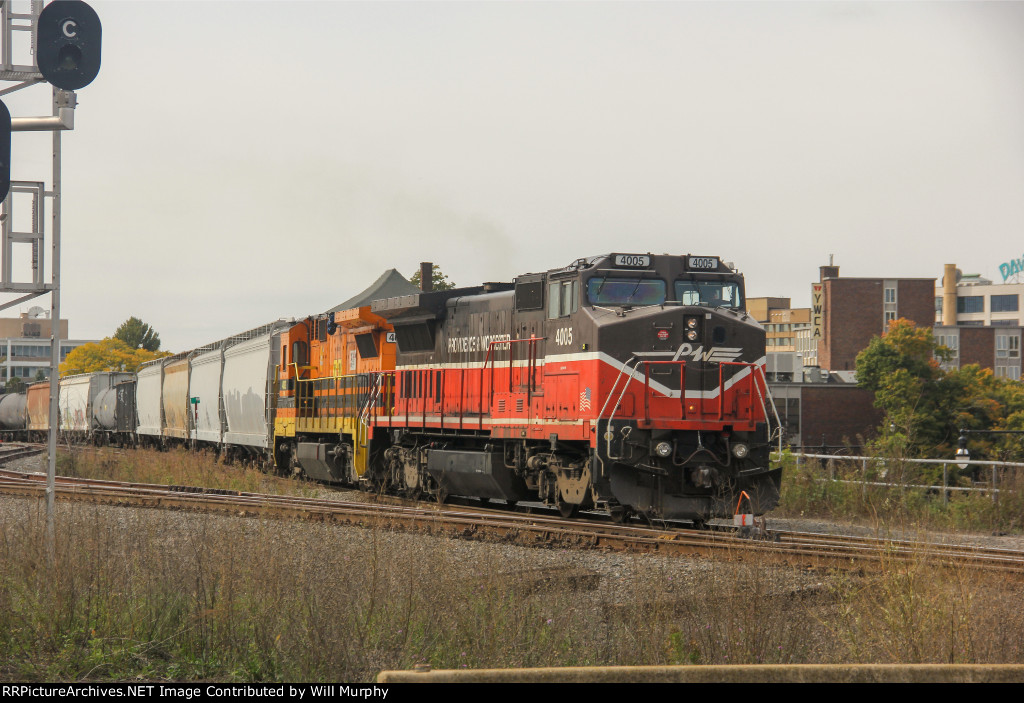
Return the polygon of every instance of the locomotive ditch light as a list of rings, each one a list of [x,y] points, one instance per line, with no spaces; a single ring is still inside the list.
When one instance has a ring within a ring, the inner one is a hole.
[[[749,453],[749,446],[744,443],[737,443],[732,446],[732,452],[735,457],[739,459],[745,458]]]
[[[672,451],[672,446],[669,442],[663,441],[657,444],[655,448],[655,453],[660,457],[665,458],[671,455]]]

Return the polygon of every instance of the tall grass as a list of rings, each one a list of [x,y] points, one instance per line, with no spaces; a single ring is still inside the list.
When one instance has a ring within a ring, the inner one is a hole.
[[[56,470],[59,475],[83,478],[125,481],[163,485],[184,485],[250,492],[297,495],[311,494],[320,488],[317,484],[268,474],[246,463],[225,463],[218,460],[214,454],[204,451],[194,452],[179,448],[163,451],[147,449],[119,450],[107,449],[97,450],[73,446],[69,451],[59,451]]]
[[[818,517],[828,519],[859,519],[875,524],[899,525],[908,524],[946,529],[1019,533],[1024,531],[1024,472],[1008,469],[998,473],[998,494],[989,490],[949,491],[944,502],[941,488],[929,488],[930,484],[942,486],[942,473],[923,471],[914,465],[891,462],[884,468],[870,463],[866,471],[861,462],[837,459],[829,466],[814,460],[802,460],[799,465],[789,456],[784,467],[780,507],[771,514],[782,517]],[[949,482],[951,486],[968,487],[971,481],[954,473]],[[869,485],[872,483],[886,483],[891,485]]]
[[[381,669],[406,669],[425,662],[436,668],[598,665],[780,663],[888,661],[1024,662],[1024,619],[1012,586],[995,579],[891,560],[877,576],[820,575],[818,586],[782,567],[635,556],[617,557],[617,574],[599,590],[580,588],[537,589],[533,578],[539,551],[388,532],[381,527],[355,528],[58,503],[54,568],[45,557],[41,502],[6,498],[0,508],[0,679],[33,681],[64,680],[370,681]],[[565,561],[579,562],[579,553],[565,553]]]
[[[302,523],[58,503],[54,562],[46,559],[42,501],[0,497],[0,680],[71,680],[369,681],[382,669],[406,669],[425,662],[436,668],[601,665],[888,662],[1024,663],[1024,619],[1018,582],[879,554],[880,569],[863,575],[806,573],[750,561],[675,560],[645,555],[559,553],[396,533],[379,526],[361,529]],[[110,471],[110,477],[148,481],[161,474],[171,483],[235,481],[241,469],[172,453],[154,456],[150,467],[136,454],[97,459],[76,456],[74,471]],[[596,591],[584,585],[537,589],[535,573],[540,556],[546,564],[584,566],[599,559],[606,579]],[[881,497],[835,496],[808,479],[805,490],[841,505],[876,506]]]

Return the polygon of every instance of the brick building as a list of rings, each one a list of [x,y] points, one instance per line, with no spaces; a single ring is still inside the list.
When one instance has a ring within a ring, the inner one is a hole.
[[[812,289],[812,304],[813,335],[817,340],[818,366],[833,371],[851,371],[855,369],[857,354],[867,347],[873,337],[882,336],[891,320],[905,318],[920,326],[930,326],[935,316],[935,278],[912,278],[894,279],[839,277],[839,266],[822,266],[820,270],[820,280]]]
[[[873,404],[873,394],[852,384],[824,383],[772,383],[771,391],[777,410],[785,428],[787,443],[794,447],[807,447],[810,451],[823,445],[831,448],[847,445],[859,447],[874,434],[884,415]]]

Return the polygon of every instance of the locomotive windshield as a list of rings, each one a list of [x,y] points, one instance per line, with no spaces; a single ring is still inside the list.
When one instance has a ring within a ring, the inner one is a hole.
[[[739,285],[732,281],[677,280],[674,285],[676,300],[685,305],[707,305],[713,307],[719,307],[742,308],[743,303]]]
[[[626,305],[635,306],[658,305],[663,304],[666,299],[666,283],[662,280],[658,279],[595,277],[588,280],[587,285],[587,299],[591,305]]]

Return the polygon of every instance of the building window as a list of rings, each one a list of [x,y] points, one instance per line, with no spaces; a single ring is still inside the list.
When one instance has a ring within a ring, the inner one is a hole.
[[[1020,337],[1016,335],[996,335],[996,358],[1019,358],[1020,354]]]
[[[1019,295],[992,295],[990,299],[990,306],[991,312],[1017,312],[1019,309]]]
[[[984,312],[984,296],[965,296],[957,298],[957,313],[980,313]]]
[[[943,310],[943,296],[935,296],[935,310],[937,314],[941,314]]]
[[[885,288],[884,293],[884,303],[896,303],[896,288]]]
[[[887,329],[891,322],[896,320],[896,311],[885,311],[884,316],[884,322]]]

